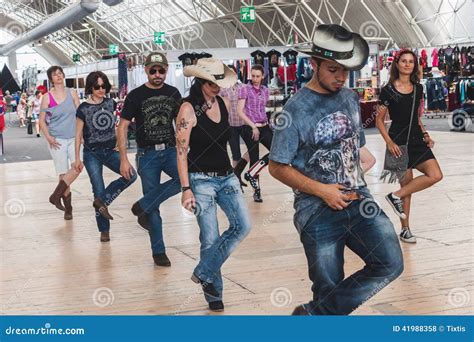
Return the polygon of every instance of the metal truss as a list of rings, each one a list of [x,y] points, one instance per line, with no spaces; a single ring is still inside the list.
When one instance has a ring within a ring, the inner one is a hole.
[[[228,48],[235,46],[235,39],[247,38],[250,46],[265,46],[290,45],[310,40],[317,26],[324,23],[337,23],[353,31],[358,32],[370,42],[380,44],[382,50],[397,46],[402,41],[415,46],[421,45],[428,46],[437,38],[424,34],[422,22],[431,18],[417,19],[417,13],[412,13],[403,5],[409,0],[252,0],[124,0],[121,4],[111,7],[101,4],[98,10],[83,20],[44,38],[71,59],[73,53],[81,53],[81,63],[93,62],[108,53],[108,44],[118,44],[120,50],[129,53],[146,53],[153,50]],[[67,6],[67,1],[42,0],[38,1],[24,0],[0,0],[0,12],[30,29],[49,16]],[[244,24],[239,21],[240,6],[256,6],[256,23]],[[165,31],[165,44],[159,45],[153,42],[154,32]],[[448,26],[442,12],[438,11],[431,19],[436,20],[440,27]],[[460,20],[458,12],[467,0],[454,6],[447,0],[452,8],[451,14]],[[473,37],[464,22],[459,22],[469,40]],[[405,31],[397,31],[397,28],[404,25],[408,27]],[[398,12],[392,13],[395,8]]]

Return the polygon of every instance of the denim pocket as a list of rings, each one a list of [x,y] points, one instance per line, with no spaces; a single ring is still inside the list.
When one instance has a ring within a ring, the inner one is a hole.
[[[146,152],[138,150],[135,157],[136,167],[138,174],[140,174],[140,160],[144,155],[145,153]]]

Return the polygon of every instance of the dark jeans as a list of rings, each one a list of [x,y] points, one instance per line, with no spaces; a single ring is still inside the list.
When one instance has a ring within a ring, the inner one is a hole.
[[[153,254],[165,253],[165,246],[162,231],[162,221],[159,208],[160,204],[169,198],[179,193],[181,188],[177,168],[176,147],[169,147],[161,151],[149,149],[137,148],[136,162],[138,173],[141,178],[143,192],[144,196],[139,200],[140,205],[148,215],[148,218],[151,226],[150,237],[151,246]],[[160,184],[162,171],[166,173],[172,179]]]
[[[303,244],[308,263],[309,275],[312,282],[313,300],[303,306],[312,314],[319,315],[347,315],[373,296],[401,274],[403,270],[403,259],[397,236],[390,220],[372,199],[354,200],[345,210],[335,211],[324,205],[317,209],[309,221],[300,231],[300,237]],[[365,262],[365,267],[344,279],[344,251],[346,245]],[[376,210],[370,211],[369,206],[374,206]]]
[[[245,126],[232,126],[230,127],[231,131],[231,135],[229,140],[229,144],[231,149],[232,156],[232,160],[237,162],[241,159],[240,142],[240,137],[243,136],[243,130]]]
[[[116,173],[120,175],[120,161],[119,152],[109,148],[99,149],[92,151],[84,147],[83,155],[84,165],[89,176],[92,187],[94,198],[100,198],[108,207],[118,196],[118,195],[134,182],[137,178],[135,171],[129,182],[123,176],[115,180],[106,187],[105,188],[103,176],[103,166],[105,166]],[[98,228],[100,232],[110,231],[110,221],[104,217],[96,210],[95,214]]]
[[[259,140],[255,142],[252,138],[252,130],[250,126],[244,126],[242,133],[242,137],[248,149],[250,160],[250,167],[256,163],[259,159],[259,144],[261,143],[269,150],[270,150],[273,137],[273,133],[268,124],[266,126],[258,128],[260,133]]]

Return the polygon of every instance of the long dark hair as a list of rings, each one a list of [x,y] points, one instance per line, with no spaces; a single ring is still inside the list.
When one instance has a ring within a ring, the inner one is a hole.
[[[419,66],[418,59],[415,53],[411,50],[407,49],[403,49],[398,52],[394,59],[390,69],[390,74],[389,83],[393,84],[399,77],[400,73],[399,74],[398,63],[401,57],[406,54],[410,54],[413,56],[414,60],[414,68],[411,74],[410,75],[410,82],[414,84],[418,84],[420,82],[419,73]]]
[[[189,94],[189,95],[182,101],[191,103],[195,111],[196,115],[198,115],[198,111],[202,111],[202,110],[206,105],[206,101],[205,101],[202,89],[203,85],[209,81],[206,80],[201,78],[195,77],[191,86]]]

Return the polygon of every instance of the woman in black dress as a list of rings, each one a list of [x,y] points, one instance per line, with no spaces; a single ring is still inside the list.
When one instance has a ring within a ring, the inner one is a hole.
[[[434,145],[434,141],[423,126],[420,115],[423,111],[423,90],[419,82],[417,56],[410,50],[402,50],[396,56],[391,68],[389,83],[381,89],[379,105],[377,113],[376,125],[387,145],[387,148],[393,156],[400,157],[402,152],[398,145],[404,145],[408,142],[408,169],[400,180],[401,189],[387,195],[386,199],[400,218],[402,229],[399,237],[403,242],[415,243],[417,238],[410,232],[409,221],[411,194],[425,189],[440,181],[443,177],[440,167],[431,150]],[[389,131],[385,129],[384,120],[387,110],[392,121]],[[420,171],[423,175],[413,178],[413,169]],[[411,123],[410,121],[412,110],[414,100],[414,113]],[[415,88],[416,86],[416,98],[414,98]]]

